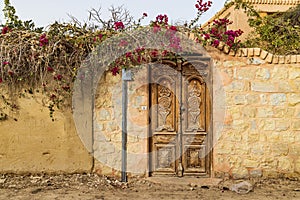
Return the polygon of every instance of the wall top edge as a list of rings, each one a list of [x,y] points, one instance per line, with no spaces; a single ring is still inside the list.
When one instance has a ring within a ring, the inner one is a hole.
[[[218,49],[224,53],[234,57],[236,57],[259,58],[270,64],[293,64],[299,63],[300,65],[300,54],[298,55],[276,55],[264,50],[260,48],[240,48],[237,50],[236,51],[228,48],[227,46],[223,46],[222,48],[220,45]]]

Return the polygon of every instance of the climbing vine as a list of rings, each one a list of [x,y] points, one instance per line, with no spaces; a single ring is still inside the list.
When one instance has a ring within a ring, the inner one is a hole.
[[[106,21],[101,18],[100,12],[94,9],[90,11],[90,20],[94,22],[82,24],[74,17],[72,17],[72,22],[66,23],[60,23],[56,22],[50,25],[45,29],[41,27],[36,27],[32,21],[23,21],[18,18],[15,8],[10,4],[9,0],[4,0],[5,6],[3,10],[6,22],[2,27],[0,38],[0,88],[1,92],[0,105],[0,120],[5,120],[11,117],[15,118],[14,114],[18,109],[18,98],[22,96],[33,95],[40,93],[45,97],[43,101],[44,105],[49,108],[50,116],[54,121],[55,118],[54,113],[56,109],[70,108],[74,80],[81,65],[88,55],[100,44],[107,39],[127,31],[141,28],[141,20],[147,17],[147,13],[143,13],[139,20],[135,22],[126,9],[121,8],[111,8],[112,18]],[[223,31],[230,22],[225,19],[216,20],[207,30],[203,30],[197,24],[202,14],[208,10],[212,4],[212,1],[205,2],[202,0],[198,0],[195,5],[197,13],[195,18],[188,24],[180,26],[175,26],[169,23],[167,14],[158,15],[149,25],[154,33],[164,32],[169,40],[169,47],[175,52],[181,48],[181,40],[175,33],[182,32],[191,32],[196,33],[196,40],[203,45],[210,45],[217,47],[219,42],[223,42],[230,48],[237,48],[239,44],[238,38],[243,32],[239,30],[231,30]],[[121,69],[135,66],[151,61],[149,60],[173,55],[170,51],[155,49],[145,49],[141,46],[133,51],[125,53],[123,57],[118,58],[108,67],[113,75],[119,74]],[[115,48],[122,48],[127,45],[130,41],[121,41]]]
[[[250,35],[247,40],[244,44],[245,47],[260,47],[266,50],[275,54],[285,55],[292,54],[300,54],[300,5],[290,8],[287,12],[270,14],[266,16],[262,17],[258,11],[254,9],[251,5],[244,2],[240,0],[235,0],[235,4],[237,9],[244,9],[249,17],[249,24],[254,30]]]

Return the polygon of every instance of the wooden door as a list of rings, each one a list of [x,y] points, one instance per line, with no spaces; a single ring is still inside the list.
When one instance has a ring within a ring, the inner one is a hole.
[[[183,67],[181,63],[169,62],[169,64],[159,65],[153,65],[150,69],[150,76],[151,82],[150,93],[151,117],[150,142],[150,165],[151,175],[160,175],[183,176],[187,175],[202,176],[208,176],[210,173],[210,155],[209,151],[210,139],[209,127],[210,119],[210,110],[207,85],[197,70],[191,65],[187,65]]]

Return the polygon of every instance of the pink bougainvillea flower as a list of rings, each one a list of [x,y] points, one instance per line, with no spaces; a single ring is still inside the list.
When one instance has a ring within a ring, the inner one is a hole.
[[[170,42],[169,47],[172,48],[177,51],[181,51],[182,49],[181,45],[180,44],[180,38],[174,35],[174,36],[170,38]]]
[[[8,26],[4,26],[2,29],[2,34],[5,34],[9,32],[10,30]]]
[[[210,35],[208,34],[204,34],[204,39],[206,40],[210,39]]]
[[[115,30],[123,30],[125,27],[123,23],[124,22],[118,21],[120,22],[115,22],[114,25]]]
[[[157,23],[167,25],[168,23],[168,17],[165,13],[164,15],[161,14],[156,17],[156,21]]]
[[[8,70],[8,74],[11,76],[15,75],[13,74],[15,73],[11,70]]]
[[[143,13],[143,17],[147,17],[149,15],[147,13]]]
[[[197,4],[195,4],[196,9],[197,7],[198,12],[205,12],[211,7],[212,3],[211,1],[205,2],[202,1],[204,0],[197,0]]]
[[[150,51],[152,52],[150,53],[153,58],[156,58],[159,54],[157,50],[152,50],[154,51]]]
[[[47,71],[49,72],[53,72],[55,70],[51,67],[47,67]]]
[[[131,58],[132,57],[132,53],[130,52],[128,52],[125,54],[126,58]]]
[[[50,97],[51,100],[55,99],[56,97],[55,93],[54,95],[53,93]]]
[[[219,46],[220,42],[219,40],[214,40],[212,46],[217,47]]]
[[[166,56],[169,52],[166,50],[165,49],[162,53],[162,56]]]
[[[59,74],[55,76],[54,75],[54,80],[56,80],[61,81],[63,77],[61,76],[63,75]]]
[[[46,36],[46,34],[42,34],[40,37],[39,42],[41,43],[38,45],[42,46],[44,46],[48,45],[49,41]]]
[[[153,28],[153,32],[156,33],[160,32],[161,28],[160,26],[156,25],[154,25]]]
[[[140,53],[144,51],[146,49],[143,47],[139,47],[135,49],[135,52]]]
[[[98,36],[93,38],[93,40],[95,43],[98,39],[99,40],[101,41],[103,37],[104,36],[100,33]]]
[[[177,31],[177,27],[172,25],[172,26],[169,27],[170,30]]]
[[[66,91],[70,91],[70,86],[66,85],[68,86],[62,86],[62,89]]]
[[[4,60],[3,65],[9,65],[11,64],[7,61],[5,61]]]
[[[112,68],[111,71],[114,77],[115,76],[118,74],[119,74],[119,68],[116,66]]]

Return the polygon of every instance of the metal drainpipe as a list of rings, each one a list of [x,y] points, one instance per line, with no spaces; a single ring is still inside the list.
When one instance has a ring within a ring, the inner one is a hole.
[[[131,81],[132,79],[132,75],[130,70],[128,70],[122,69],[122,162],[121,181],[123,182],[127,182],[127,117],[128,99],[128,81]]]

